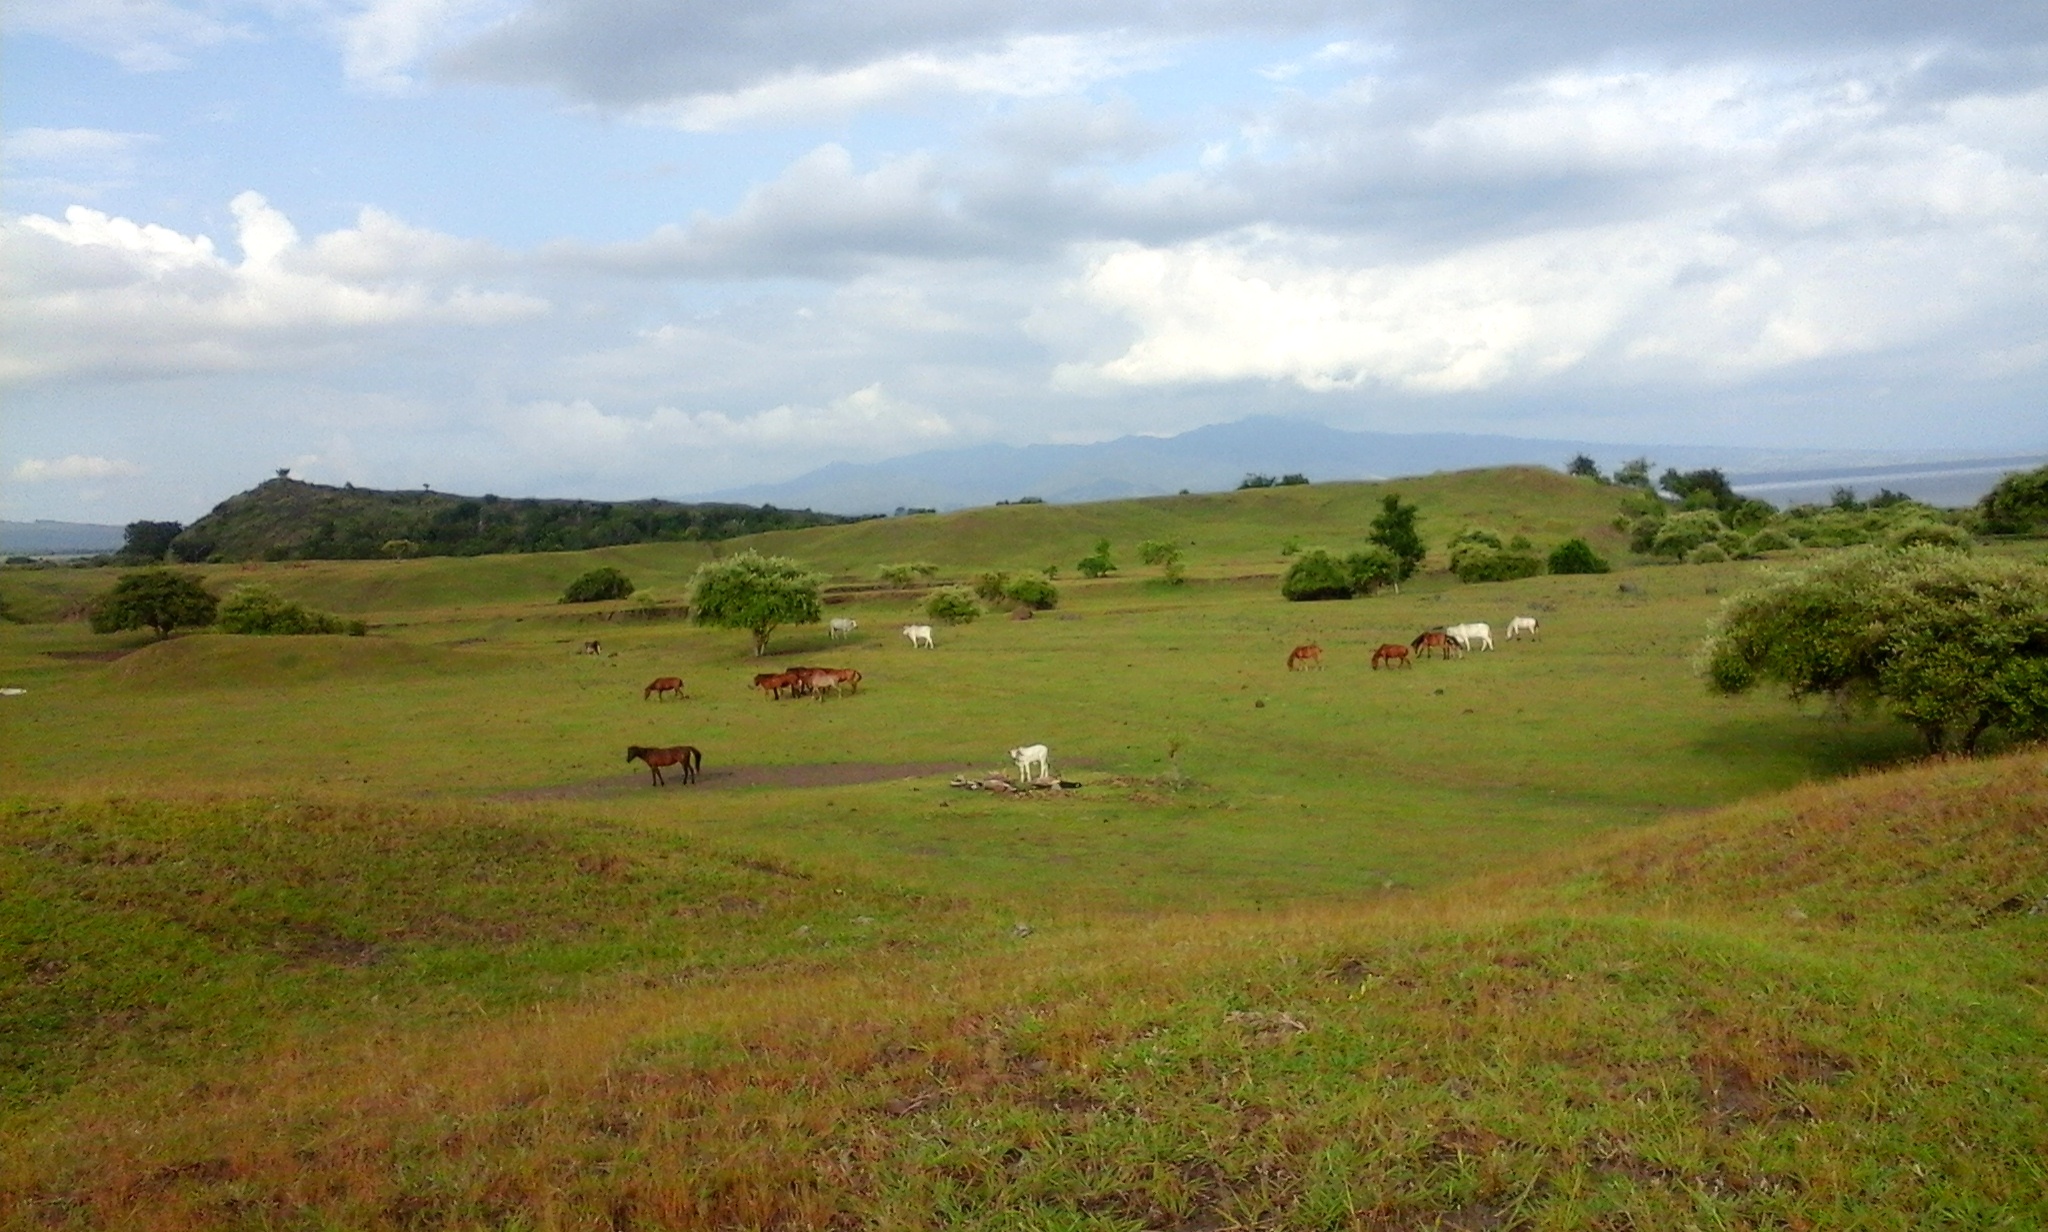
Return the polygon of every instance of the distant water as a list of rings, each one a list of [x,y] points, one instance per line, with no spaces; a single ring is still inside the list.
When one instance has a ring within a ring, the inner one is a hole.
[[[0,521],[0,554],[27,555],[91,554],[119,550],[124,543],[124,528],[119,526],[39,520],[32,522]]]
[[[2048,455],[2028,456],[1913,465],[1835,468],[1794,472],[1780,471],[1730,475],[1731,484],[1738,492],[1784,507],[1803,503],[1826,504],[1838,488],[1849,488],[1864,500],[1888,488],[1934,506],[1951,508],[1973,505],[2007,474],[2034,469],[2048,462]]]

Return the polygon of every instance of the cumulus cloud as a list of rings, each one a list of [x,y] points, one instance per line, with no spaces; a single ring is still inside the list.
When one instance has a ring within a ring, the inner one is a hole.
[[[242,259],[232,263],[217,252],[212,239],[74,206],[59,220],[33,214],[0,227],[0,253],[17,323],[0,352],[0,379],[16,382],[70,375],[174,375],[244,369],[303,360],[376,332],[417,325],[490,326],[529,318],[547,310],[546,301],[522,292],[478,289],[444,275],[475,247],[405,227],[382,213],[367,210],[354,230],[329,234],[306,246],[290,220],[255,192],[244,192],[231,202]]]
[[[25,458],[14,467],[12,475],[18,482],[30,483],[69,480],[92,480],[142,475],[143,469],[134,463],[97,456],[70,455],[54,459]]]

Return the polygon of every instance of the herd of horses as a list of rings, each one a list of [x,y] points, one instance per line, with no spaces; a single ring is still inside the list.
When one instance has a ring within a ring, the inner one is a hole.
[[[1371,656],[1371,668],[1411,667],[1415,658],[1427,658],[1433,651],[1444,659],[1460,657],[1474,649],[1491,650],[1495,648],[1490,625],[1482,621],[1463,624],[1432,627],[1423,631],[1407,644],[1389,643],[1380,645]],[[1323,650],[1317,643],[1311,642],[1293,647],[1285,662],[1289,671],[1322,667]],[[1539,637],[1539,623],[1534,616],[1517,616],[1507,626],[1506,640],[1515,640],[1525,636],[1533,640]]]

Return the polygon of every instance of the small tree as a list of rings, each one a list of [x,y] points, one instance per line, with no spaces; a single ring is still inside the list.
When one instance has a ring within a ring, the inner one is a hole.
[[[1184,581],[1181,548],[1170,541],[1148,540],[1141,543],[1139,549],[1140,559],[1145,565],[1161,567],[1163,579],[1170,584],[1177,585]]]
[[[1575,537],[1565,541],[1550,553],[1547,563],[1549,572],[1553,574],[1597,574],[1609,572],[1611,567],[1608,561],[1598,555],[1588,542],[1582,538]]]
[[[981,609],[973,591],[961,586],[949,586],[936,591],[930,595],[925,604],[925,611],[930,618],[952,625],[971,623],[979,617]]]
[[[1427,549],[1417,529],[1418,506],[1401,502],[1398,494],[1390,493],[1382,498],[1382,511],[1373,519],[1369,539],[1391,551],[1400,563],[1399,581],[1404,581],[1413,574],[1427,553]]]
[[[1650,491],[1653,487],[1650,475],[1653,464],[1647,457],[1639,457],[1623,464],[1615,470],[1612,478],[1615,484]]]
[[[166,638],[174,628],[212,624],[219,606],[217,598],[194,577],[167,569],[153,569],[122,576],[111,590],[94,600],[90,609],[90,624],[95,633],[108,633],[147,627],[155,630],[159,638]]]
[[[784,624],[814,623],[822,619],[824,607],[820,589],[821,579],[786,557],[763,556],[749,548],[724,559],[703,564],[692,577],[690,593],[691,619],[698,625],[748,630],[752,636],[752,651],[757,656],[765,653],[771,631]]]
[[[1077,569],[1087,578],[1098,578],[1115,571],[1116,567],[1110,558],[1110,541],[1106,538],[1100,538],[1096,543],[1092,554],[1078,562]]]
[[[1051,580],[1041,574],[1024,574],[1012,580],[1007,591],[1007,598],[1014,602],[1039,610],[1048,610],[1057,606],[1058,590]]]
[[[1354,593],[1353,581],[1345,566],[1327,550],[1318,548],[1305,551],[1296,558],[1283,577],[1281,591],[1284,598],[1290,601],[1319,601],[1351,598]]]
[[[384,541],[380,547],[380,551],[385,557],[393,559],[406,559],[418,556],[421,550],[418,542],[405,538],[395,538]]]
[[[1287,473],[1282,475],[1277,482],[1277,486],[1304,486],[1311,483],[1304,473]]]
[[[1588,455],[1580,453],[1573,457],[1566,467],[1566,473],[1572,476],[1591,479],[1597,482],[1606,482],[1596,461]]]
[[[636,589],[634,583],[615,567],[605,566],[590,570],[571,582],[559,600],[562,604],[596,602],[629,598]]]
[[[1727,528],[1719,514],[1711,510],[1696,510],[1674,514],[1664,520],[1657,529],[1650,545],[1651,551],[1662,556],[1682,557],[1704,544],[1715,541]]]
[[[1272,476],[1260,473],[1247,473],[1237,486],[1239,490],[1263,489],[1278,486],[1279,481]]]
[[[973,589],[976,596],[988,604],[999,604],[1006,598],[1010,577],[1006,572],[993,570],[980,573],[975,579]]]
[[[1977,508],[1985,531],[1994,534],[2025,534],[2048,529],[2048,465],[2031,471],[2008,475],[1980,500]]]
[[[1795,698],[1815,694],[1885,703],[1895,715],[1918,728],[1929,752],[1973,752],[1984,731],[1996,726],[2021,739],[2048,736],[2048,568],[2016,561],[1980,559],[1933,547],[1891,551],[1868,547],[1843,551],[1809,570],[1785,575],[1729,601],[1701,654],[1701,667],[1711,689],[1735,695],[1768,681],[1780,684]]]
[[[119,554],[120,560],[137,564],[161,563],[169,552],[172,540],[185,529],[183,524],[175,521],[135,521],[124,526],[124,544]]]
[[[1354,594],[1369,595],[1398,581],[1400,570],[1400,561],[1390,550],[1380,545],[1374,544],[1347,556],[1342,563]]]

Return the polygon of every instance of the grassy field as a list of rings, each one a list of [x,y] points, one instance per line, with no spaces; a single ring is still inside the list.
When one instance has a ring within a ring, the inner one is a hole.
[[[1102,505],[1009,507],[759,537],[838,577],[917,558],[957,571],[1072,561],[1109,536],[1128,574],[1064,586],[1057,611],[941,629],[928,652],[895,635],[912,602],[883,594],[833,606],[862,625],[844,646],[814,628],[778,631],[765,666],[737,634],[551,600],[592,562],[616,563],[658,596],[679,595],[701,546],[655,545],[555,556],[223,568],[377,626],[368,638],[94,637],[74,620],[1,627],[0,761],[0,1223],[42,1227],[1081,1227],[1637,1228],[2036,1227],[2048,1221],[2048,988],[2048,766],[2037,752],[1906,770],[1911,734],[1879,719],[1705,694],[1690,665],[1708,617],[1759,565],[1656,568],[1468,587],[1429,573],[1395,596],[1300,606],[1277,599],[1281,539],[1352,547],[1378,504],[1375,485],[1327,485]],[[1537,471],[1404,481],[1434,543],[1468,522],[1538,539],[1611,535],[1612,493]],[[1539,615],[1542,641],[1374,673],[1370,650],[1434,624]],[[1079,791],[1014,799],[946,786],[1040,740]],[[753,672],[798,661],[860,668],[857,696],[772,702],[748,687]],[[15,609],[52,618],[112,578],[111,572],[0,572]],[[706,782],[652,790],[626,744],[702,746]],[[1193,582],[1168,588],[1135,564],[1136,539],[1187,541]],[[1316,639],[1326,668],[1287,673],[1286,648]],[[686,701],[643,701],[648,678],[683,676]]]

